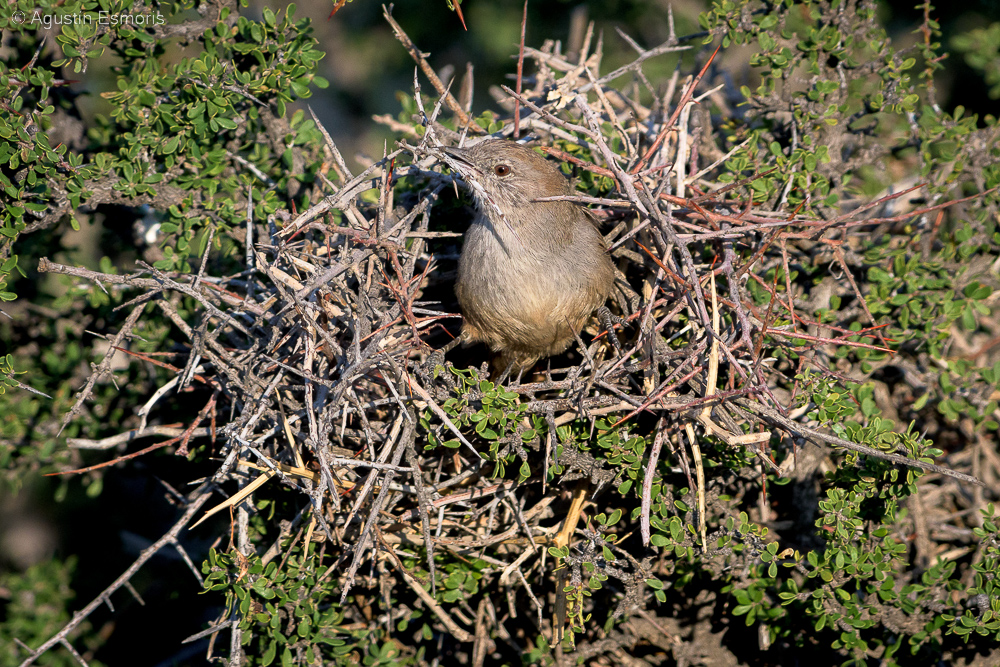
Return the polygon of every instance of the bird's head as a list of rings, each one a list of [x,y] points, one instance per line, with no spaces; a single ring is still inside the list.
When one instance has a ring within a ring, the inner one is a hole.
[[[475,198],[480,209],[491,218],[496,214],[515,219],[519,218],[524,210],[545,204],[532,201],[542,197],[572,194],[572,190],[568,181],[556,165],[529,148],[511,141],[494,139],[485,141],[468,148],[439,148],[439,157],[463,178]]]

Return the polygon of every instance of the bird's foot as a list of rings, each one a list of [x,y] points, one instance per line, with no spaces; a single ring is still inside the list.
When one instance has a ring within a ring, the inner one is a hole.
[[[624,350],[614,330],[614,325],[618,324],[622,325],[627,324],[627,319],[616,316],[605,306],[601,306],[597,311],[597,315],[602,327],[607,333],[610,340],[616,352],[616,356],[620,358],[624,356]],[[640,364],[624,364],[619,372],[631,373],[640,372],[642,369]]]
[[[613,315],[607,306],[601,306],[597,311],[597,315],[602,327],[607,332],[608,337],[615,349],[618,356],[622,356],[624,352],[620,342],[614,330],[614,324],[625,324],[627,320]]]
[[[446,362],[445,355],[461,343],[464,338],[460,335],[441,348],[432,350],[423,364],[421,364],[418,372],[426,378],[433,379],[437,368],[446,366]]]

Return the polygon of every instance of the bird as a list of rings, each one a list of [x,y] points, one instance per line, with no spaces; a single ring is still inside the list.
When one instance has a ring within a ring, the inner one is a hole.
[[[536,201],[540,198],[574,194],[571,184],[555,164],[527,146],[508,140],[490,139],[465,148],[441,147],[437,156],[462,177],[474,198],[477,212],[465,235],[458,266],[455,292],[463,317],[462,331],[455,343],[485,342],[497,356],[493,363],[506,374],[515,368],[519,374],[543,358],[565,351],[596,310],[603,307],[615,282],[615,269],[602,236],[587,210],[569,201]]]

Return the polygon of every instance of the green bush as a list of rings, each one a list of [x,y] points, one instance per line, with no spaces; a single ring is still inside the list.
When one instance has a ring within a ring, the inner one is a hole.
[[[683,72],[699,73],[716,45],[750,56],[744,72],[722,52],[693,89],[696,96],[723,85],[672,119],[688,83],[647,80],[639,65],[608,81],[597,36],[573,63],[550,42],[526,53],[524,95],[519,125],[573,177],[580,195],[601,198],[614,259],[634,293],[616,297],[631,370],[614,370],[615,354],[588,329],[586,347],[542,363],[518,383],[489,376],[481,347],[432,357],[456,308],[449,286],[457,245],[448,233],[469,216],[467,202],[426,158],[425,142],[513,132],[509,95],[492,111],[469,115],[433,80],[400,97],[403,110],[387,123],[407,142],[356,174],[299,102],[327,84],[316,72],[324,52],[294,7],[255,15],[242,3],[21,2],[0,9],[6,49],[0,64],[0,301],[19,307],[14,321],[0,321],[0,457],[10,489],[34,472],[76,472],[92,498],[101,495],[113,456],[80,449],[103,446],[167,485],[183,516],[138,562],[174,544],[204,587],[203,604],[182,621],[210,655],[241,664],[550,664],[631,658],[654,664],[984,664],[1000,656],[1000,534],[995,506],[1000,350],[995,344],[1000,156],[996,118],[938,108],[934,80],[942,52],[932,6],[907,47],[890,38],[872,2],[716,0],[699,17],[702,33],[673,44],[697,47],[685,55],[664,49]],[[74,559],[3,574],[0,638],[36,649],[66,625],[71,643],[97,665],[116,643],[68,612]],[[91,225],[152,239],[152,222],[160,236],[133,266],[127,239],[94,269],[77,268],[65,235]],[[103,113],[87,117],[67,80],[113,56]],[[955,38],[954,45],[991,85],[992,25]],[[39,16],[143,15],[144,25],[77,22],[54,27],[55,45],[42,46]],[[36,657],[39,664],[71,663],[64,645]],[[718,309],[723,353],[714,352],[709,318]],[[710,356],[721,362],[717,384],[708,388]],[[30,655],[22,647],[2,664],[19,664]],[[212,505],[210,522],[185,530]],[[143,450],[131,440],[167,438]],[[990,483],[981,488],[950,469]]]

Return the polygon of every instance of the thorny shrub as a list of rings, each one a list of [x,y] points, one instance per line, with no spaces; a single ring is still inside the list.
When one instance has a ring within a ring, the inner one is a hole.
[[[553,40],[525,50],[524,99],[504,92],[493,110],[471,118],[435,77],[402,98],[403,112],[389,122],[404,146],[355,175],[315,121],[286,105],[309,96],[321,50],[293,9],[250,18],[228,1],[155,5],[177,22],[144,26],[63,25],[52,49],[13,16],[36,8],[25,0],[0,10],[8,49],[0,66],[0,182],[6,197],[0,225],[0,301],[14,301],[25,257],[40,258],[39,272],[75,276],[30,333],[6,322],[0,419],[0,453],[10,481],[38,469],[64,472],[92,461],[64,445],[99,447],[117,433],[170,438],[151,448],[172,448],[209,473],[183,500],[178,522],[136,564],[167,546],[193,553],[215,621],[190,633],[232,664],[427,664],[444,658],[465,664],[645,661],[651,664],[993,664],[1000,638],[1000,522],[996,510],[999,358],[995,341],[1000,166],[996,120],[937,108],[933,80],[941,50],[930,4],[914,45],[898,50],[877,20],[875,2],[716,0],[701,16],[701,36],[675,39],[608,76],[598,37],[570,62]],[[587,330],[583,348],[544,363],[520,383],[487,378],[481,348],[434,359],[455,308],[447,276],[458,250],[450,232],[469,212],[426,148],[488,133],[508,137],[517,129],[560,162],[598,212],[627,289],[616,298],[628,363]],[[54,263],[38,232],[63,228],[110,206],[159,225],[160,246],[129,274],[104,261],[98,272]],[[3,579],[12,596],[0,633],[32,648],[0,661],[69,664],[68,645],[95,647],[100,637],[64,608],[32,613],[19,596],[42,570]],[[119,56],[110,114],[73,137],[76,99],[57,72],[80,71],[106,50]],[[747,46],[755,85],[736,88],[709,48],[689,52],[679,67],[700,77],[649,82],[642,67],[685,46]],[[87,326],[113,332],[89,381],[79,375]],[[977,30],[955,44],[992,77]],[[184,533],[217,489],[232,500],[211,509],[211,521]],[[66,569],[38,592],[66,602]],[[88,3],[41,3],[46,12],[94,11]],[[80,474],[93,495],[108,472],[95,467]],[[422,66],[421,52],[394,23],[395,34]],[[117,581],[86,608],[89,614],[124,583]],[[193,541],[200,530],[222,536],[211,547]],[[113,14],[136,5],[115,0],[99,5]],[[118,349],[128,350],[132,364],[111,367]],[[976,475],[983,488],[933,463]],[[19,382],[46,389],[52,398],[25,393]]]

